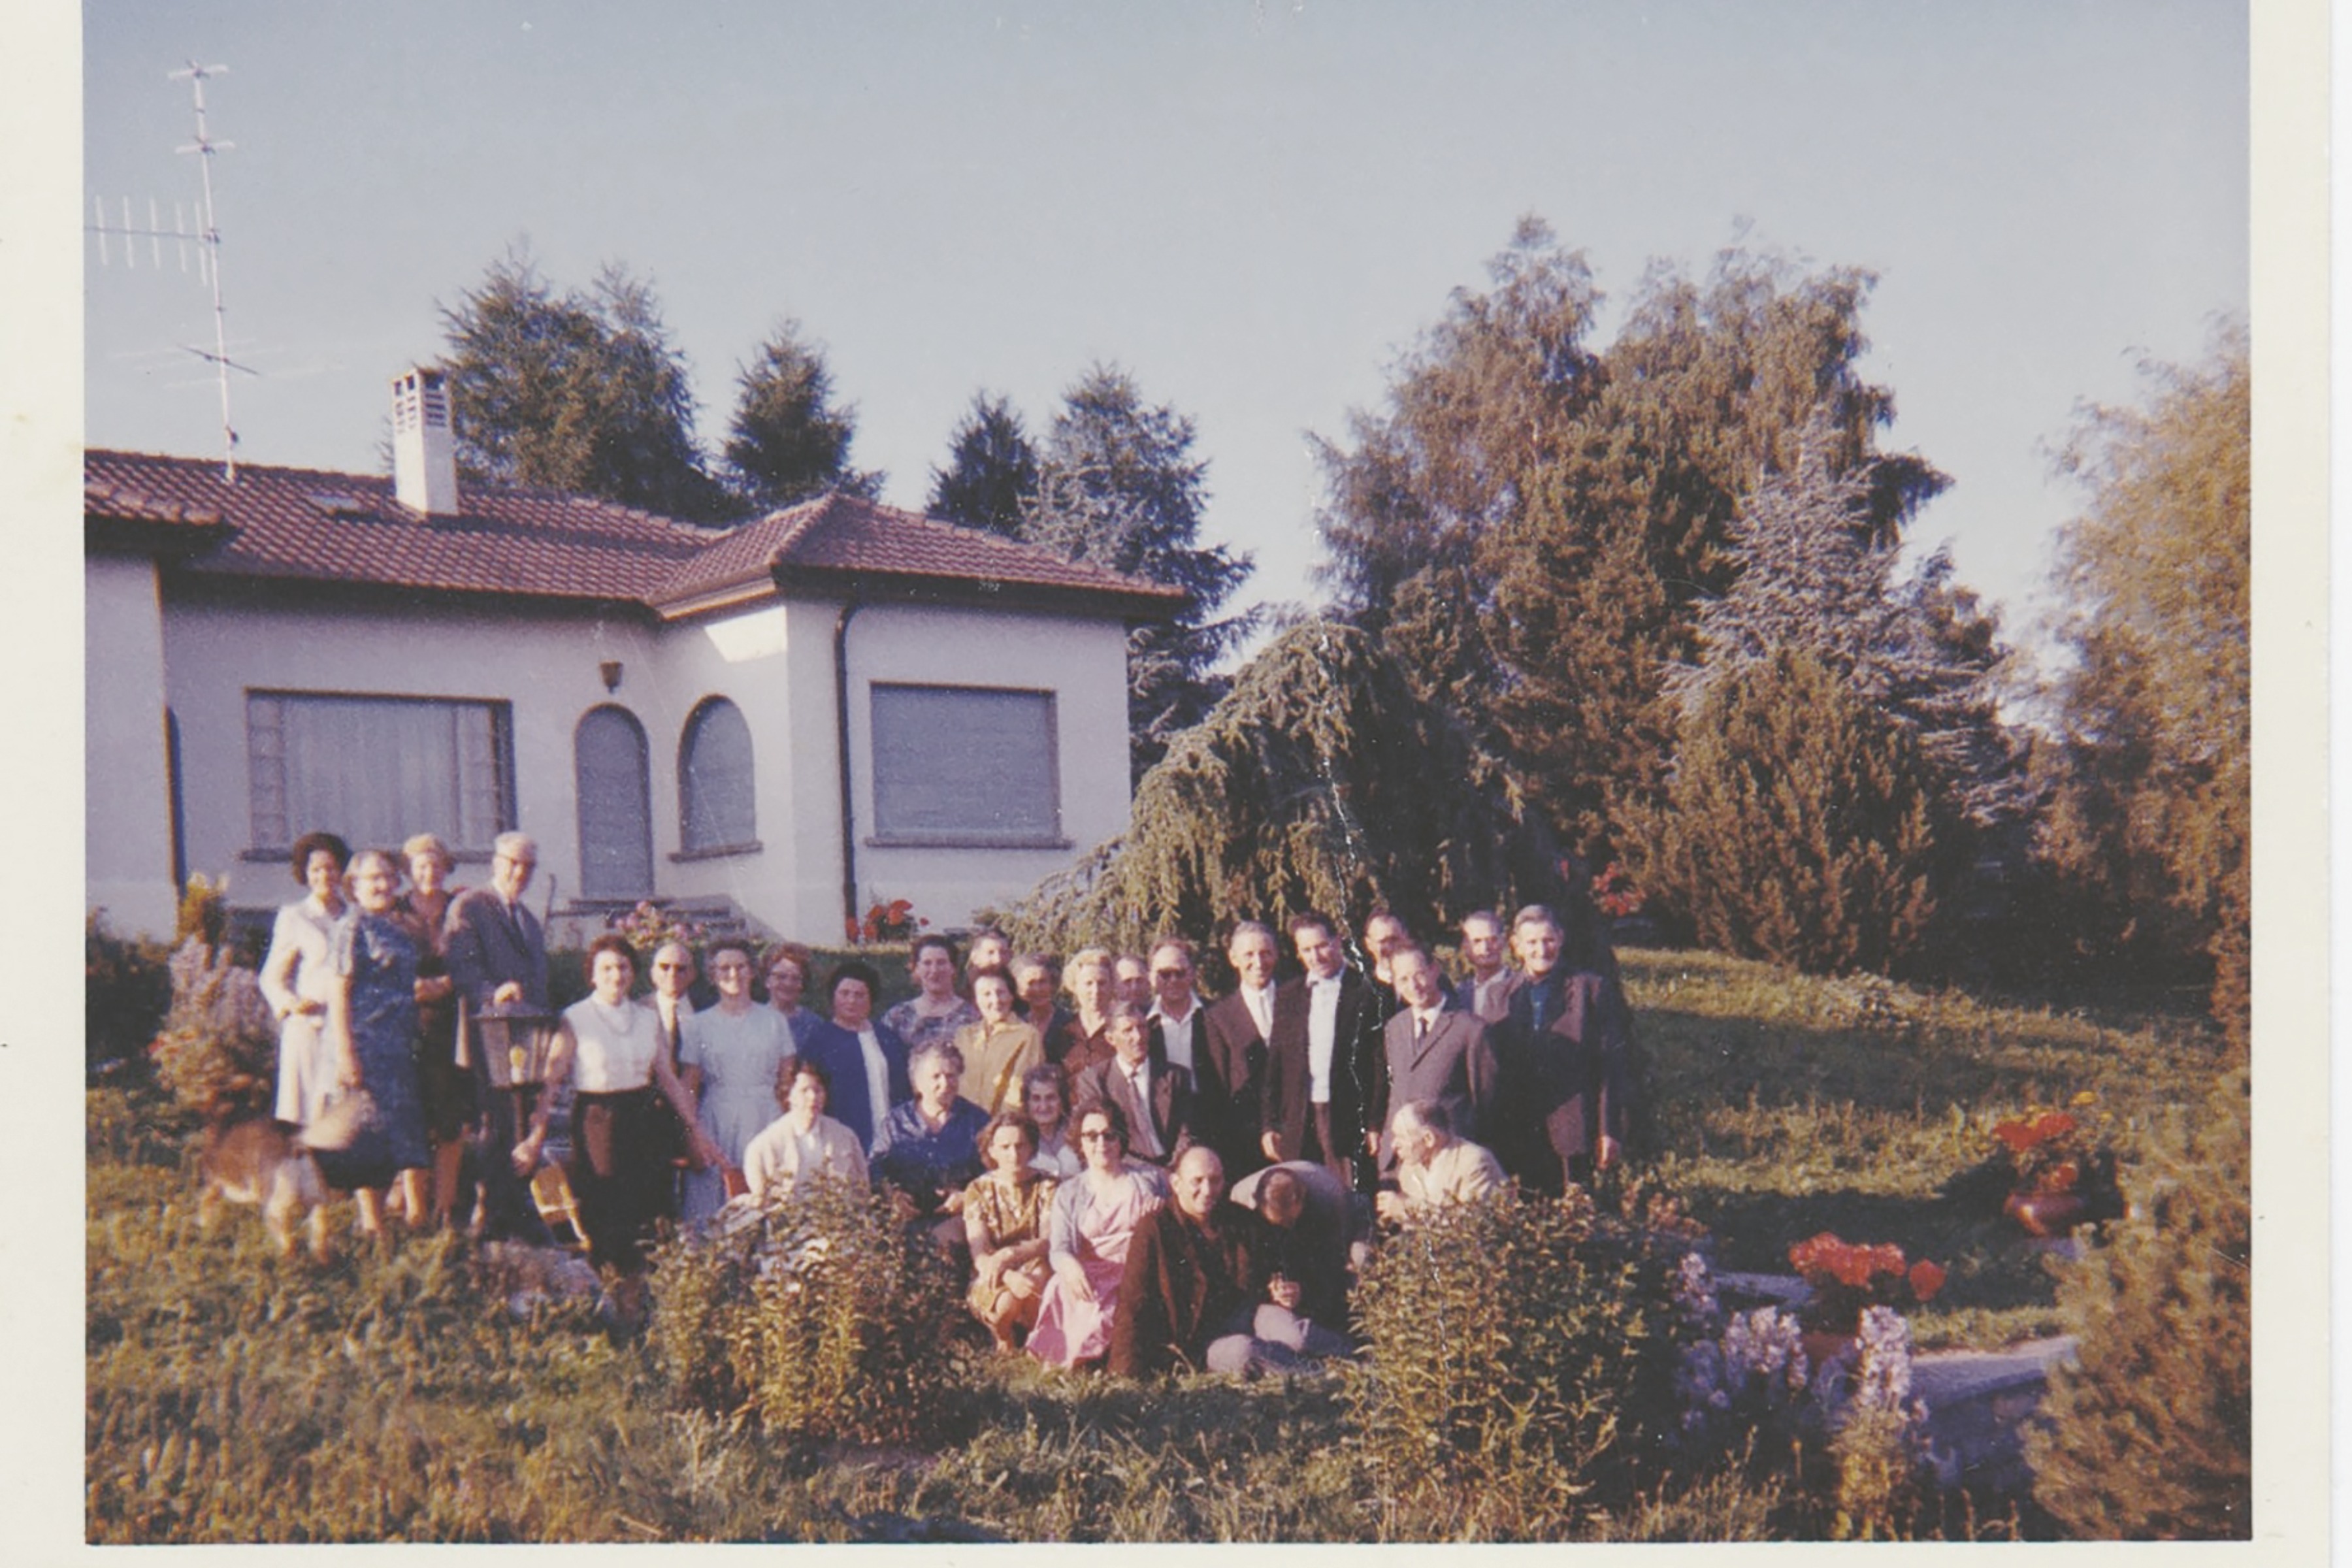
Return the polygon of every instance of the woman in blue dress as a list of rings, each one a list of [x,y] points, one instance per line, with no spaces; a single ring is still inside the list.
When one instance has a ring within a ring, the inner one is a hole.
[[[730,1196],[730,1172],[741,1179],[747,1144],[777,1118],[776,1083],[783,1063],[797,1053],[786,1017],[771,1007],[758,1005],[752,998],[753,959],[750,944],[739,939],[723,939],[710,947],[705,961],[719,996],[717,1005],[687,1016],[682,1024],[677,1073],[696,1104],[698,1125],[721,1152],[724,1163],[688,1172],[681,1218],[690,1226],[717,1214]]]
[[[430,1163],[418,1071],[419,1018],[415,995],[420,951],[402,921],[394,894],[398,874],[389,854],[366,849],[352,859],[350,879],[356,913],[341,926],[331,965],[337,980],[327,997],[326,1040],[337,1068],[335,1099],[365,1094],[364,1111],[346,1129],[313,1131],[313,1154],[327,1185],[356,1194],[362,1235],[374,1237],[382,1231],[383,1193],[400,1172],[427,1168]]]

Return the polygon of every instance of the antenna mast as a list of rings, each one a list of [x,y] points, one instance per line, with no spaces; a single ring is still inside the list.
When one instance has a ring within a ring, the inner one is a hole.
[[[231,418],[228,370],[232,367],[226,350],[225,313],[221,289],[219,257],[221,237],[216,226],[210,166],[215,153],[234,149],[234,142],[215,142],[208,137],[204,80],[227,73],[226,65],[203,66],[191,59],[187,68],[169,73],[169,79],[191,79],[196,132],[194,142],[175,149],[179,153],[199,153],[204,201],[199,243],[209,250],[211,260],[209,270],[216,346],[211,354],[198,353],[216,365],[224,444],[224,483],[235,484],[235,447],[237,439]]]

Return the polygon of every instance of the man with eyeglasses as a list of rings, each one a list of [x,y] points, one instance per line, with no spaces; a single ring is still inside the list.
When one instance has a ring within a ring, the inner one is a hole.
[[[660,1045],[676,1073],[684,1023],[696,1010],[688,994],[698,976],[698,963],[692,952],[683,942],[672,940],[658,946],[649,964],[653,987],[651,1001],[656,1012]],[[668,1215],[676,1215],[684,1194],[678,1182],[691,1141],[687,1129],[674,1115],[666,1115],[664,1156],[673,1163]]]
[[[489,884],[458,894],[446,912],[447,965],[459,1002],[459,1050],[473,1072],[481,1107],[477,1145],[480,1166],[480,1203],[473,1226],[486,1237],[509,1236],[544,1245],[551,1239],[523,1180],[512,1171],[511,1151],[533,1109],[538,1085],[511,1082],[506,1028],[493,1020],[543,1022],[550,1013],[545,942],[541,922],[521,901],[538,862],[535,840],[511,830],[494,839]]]

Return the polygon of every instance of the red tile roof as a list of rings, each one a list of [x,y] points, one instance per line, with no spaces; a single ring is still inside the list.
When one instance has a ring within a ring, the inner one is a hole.
[[[1126,602],[1145,613],[1165,614],[1182,602],[1182,592],[1090,563],[1071,561],[1040,548],[848,496],[834,493],[742,525],[679,569],[665,588],[661,600],[671,605],[765,580],[780,566],[787,577],[814,582],[845,576],[932,584],[957,583],[1099,595]]]
[[[1181,592],[994,536],[848,497],[828,496],[722,532],[604,501],[544,489],[472,484],[462,487],[463,514],[426,518],[401,505],[387,477],[244,464],[228,485],[217,461],[93,449],[85,454],[85,515],[93,521],[199,525],[226,532],[226,542],[186,563],[199,574],[382,584],[420,589],[641,603],[673,609],[735,590],[761,591],[777,568],[814,583],[851,576],[915,584],[1012,586],[1097,599],[1118,613],[1165,614],[1181,600]]]

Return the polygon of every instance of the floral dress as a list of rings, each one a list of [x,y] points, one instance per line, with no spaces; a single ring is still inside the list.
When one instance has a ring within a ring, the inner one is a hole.
[[[886,1011],[882,1020],[903,1042],[910,1058],[933,1040],[950,1044],[959,1031],[982,1020],[976,1006],[968,1000],[959,999],[953,1007],[940,1014],[927,1016],[918,1011],[919,997],[904,1001]]]
[[[329,1184],[348,1190],[387,1185],[397,1170],[423,1167],[430,1163],[418,1069],[418,1016],[415,993],[420,952],[405,928],[394,919],[362,912],[339,925],[330,969],[349,980],[351,1033],[363,1089],[373,1103],[373,1116],[346,1148],[314,1152]]]
[[[977,1216],[997,1248],[1043,1237],[1056,1184],[1054,1179],[1039,1175],[1013,1186],[992,1173],[976,1178],[965,1188],[964,1211],[967,1216]],[[985,1321],[994,1308],[1003,1287],[988,1288],[975,1276],[967,1296],[972,1310]],[[1020,1269],[1041,1286],[1045,1282],[1048,1265],[1042,1258]]]

